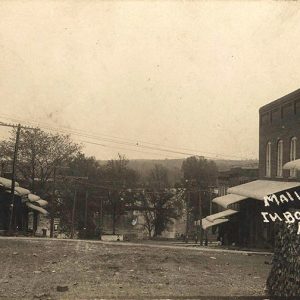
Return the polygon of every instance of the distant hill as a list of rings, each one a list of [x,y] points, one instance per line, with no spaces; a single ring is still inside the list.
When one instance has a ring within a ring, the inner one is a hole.
[[[129,160],[129,167],[135,170],[142,176],[147,176],[155,164],[161,164],[169,170],[169,175],[170,183],[173,184],[176,182],[179,182],[182,177],[181,166],[184,159],[138,159],[134,160]],[[219,171],[225,171],[230,169],[234,167],[253,168],[258,168],[258,160],[214,160],[217,166]],[[101,165],[105,163],[105,161],[100,161]]]

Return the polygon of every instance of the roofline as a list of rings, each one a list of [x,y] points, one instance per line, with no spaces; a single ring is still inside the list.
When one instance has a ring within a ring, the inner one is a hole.
[[[280,104],[284,104],[287,102],[289,102],[298,98],[300,99],[300,89],[298,89],[288,94],[261,107],[260,106],[259,113],[265,112],[270,110],[276,106]]]

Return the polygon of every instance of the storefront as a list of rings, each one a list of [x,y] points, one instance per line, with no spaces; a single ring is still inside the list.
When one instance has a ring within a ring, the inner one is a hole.
[[[266,207],[266,196],[274,195],[295,189],[300,188],[300,182],[291,182],[264,180],[257,180],[251,182],[233,187],[228,189],[228,194],[224,196],[213,199],[213,202],[217,204],[224,209],[224,211],[205,217],[202,221],[202,227],[205,231],[210,227],[215,226],[219,226],[219,234],[225,244],[229,245],[233,244],[241,246],[245,246],[259,248],[269,248],[273,246],[274,240],[274,223],[270,222],[265,222],[261,212],[268,211],[269,207]]]
[[[33,194],[27,189],[20,187],[16,181],[14,192],[14,197],[12,197],[11,192],[11,180],[1,177],[0,178],[0,230],[4,232],[10,229],[17,231],[28,231],[28,215],[31,211],[35,216],[36,221],[38,214],[48,215],[48,211],[44,208],[49,203],[38,196]],[[36,223],[34,227],[37,228],[37,221]]]

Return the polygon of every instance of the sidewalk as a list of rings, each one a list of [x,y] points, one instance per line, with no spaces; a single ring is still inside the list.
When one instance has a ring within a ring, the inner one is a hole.
[[[235,250],[227,249],[213,248],[201,246],[197,244],[192,244],[174,245],[167,245],[166,243],[158,242],[152,242],[150,241],[145,243],[131,242],[110,242],[98,240],[91,240],[69,239],[46,238],[34,237],[0,237],[0,241],[3,240],[27,240],[38,241],[36,240],[47,242],[55,241],[75,243],[82,242],[93,244],[99,244],[121,246],[138,247],[153,248],[176,249],[180,250],[193,251],[213,252],[222,253],[242,254],[247,255],[272,255],[272,252],[262,251],[253,251]]]

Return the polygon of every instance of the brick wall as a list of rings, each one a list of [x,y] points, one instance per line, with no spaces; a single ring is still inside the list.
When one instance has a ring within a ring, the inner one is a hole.
[[[259,175],[260,179],[267,179],[265,175],[266,173],[266,147],[269,140],[271,143],[271,177],[269,179],[276,180],[295,180],[295,178],[289,178],[290,174],[288,170],[283,170],[283,178],[277,178],[277,146],[278,140],[283,140],[283,165],[290,160],[290,142],[292,137],[297,137],[297,142],[296,159],[300,158],[300,89],[290,94],[268,104],[261,108],[259,114]],[[297,180],[300,179],[298,171]]]

